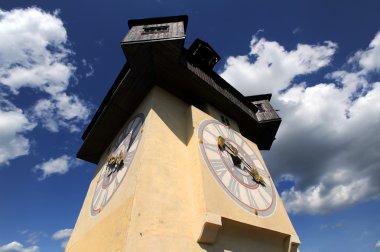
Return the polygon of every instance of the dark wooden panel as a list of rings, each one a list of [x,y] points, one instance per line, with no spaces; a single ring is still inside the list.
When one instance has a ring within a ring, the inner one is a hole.
[[[174,18],[171,23],[169,19],[150,19],[155,25],[169,24],[169,30],[166,34],[161,33],[143,34],[143,26],[150,24],[145,20],[136,20],[131,23],[132,27],[122,44],[123,51],[128,60],[128,64],[124,67],[83,135],[84,141],[77,155],[78,157],[93,163],[97,163],[101,155],[124,124],[143,100],[154,85],[158,85],[188,103],[201,108],[204,104],[209,103],[226,115],[236,121],[243,135],[257,144],[260,149],[270,149],[281,120],[271,106],[267,94],[268,100],[263,102],[264,106],[268,109],[268,113],[256,113],[258,108],[252,103],[257,97],[245,97],[211,69],[202,69],[193,62],[189,61],[187,50],[183,48],[187,21],[182,16]]]
[[[141,43],[149,41],[151,42],[157,40],[162,40],[182,38],[185,37],[185,30],[183,22],[178,22],[174,23],[163,23],[146,26],[146,25],[133,26],[127,34],[121,43]],[[146,28],[160,27],[161,26],[168,26],[167,31],[158,32],[154,32],[150,33],[145,31]]]
[[[280,118],[277,113],[273,108],[270,103],[269,100],[260,100],[258,101],[253,102],[253,104],[258,105],[260,104],[261,106],[264,110],[262,113],[259,109],[259,111],[257,111],[256,116],[259,122],[264,121],[266,121],[280,119]]]
[[[151,69],[147,68],[142,68],[141,71],[135,71],[132,67],[112,94],[110,100],[107,104],[103,105],[97,116],[93,118],[90,124],[92,127],[88,129],[88,132],[80,149],[77,154],[77,157],[96,164],[100,160],[101,155],[111,142],[123,125],[132,115],[153,85]]]

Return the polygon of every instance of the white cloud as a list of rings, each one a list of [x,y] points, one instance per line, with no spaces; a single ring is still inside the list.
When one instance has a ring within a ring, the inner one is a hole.
[[[235,56],[228,57],[221,76],[231,84],[236,87],[244,94],[269,93],[271,92],[276,93],[281,90],[287,88],[292,79],[298,75],[302,75],[314,72],[323,67],[329,64],[331,57],[334,53],[337,47],[335,43],[327,41],[322,45],[314,45],[298,44],[296,50],[288,51],[277,42],[267,40],[263,38],[259,39],[255,36],[251,39],[249,55]],[[256,58],[252,63],[252,57]]]
[[[298,191],[294,187],[289,191],[285,191],[281,195],[289,211],[295,212],[323,213],[332,211],[339,208],[376,197],[380,194],[380,187],[377,179],[380,174],[379,168],[377,165],[380,160],[376,151],[380,146],[380,138],[377,133],[380,122],[380,83],[374,83],[372,90],[353,101],[350,98],[350,93],[338,88],[333,84],[321,84],[311,87],[303,87],[303,92],[288,97],[287,92],[278,98],[284,108],[284,123],[278,137],[278,146],[274,147],[273,157],[277,158],[271,163],[276,167],[284,167],[283,172],[293,173],[298,179]]]
[[[67,34],[62,21],[55,15],[43,11],[37,8],[27,8],[25,9],[16,9],[9,11],[4,11],[0,10],[0,36],[2,39],[0,46],[0,66],[0,83],[9,87],[16,94],[21,87],[29,87],[38,88],[51,94],[64,91],[67,87],[70,79],[75,69],[71,64],[66,62],[65,58],[72,52],[65,47],[67,40]]]
[[[64,119],[66,120],[70,120],[77,119],[84,120],[88,117],[89,113],[89,111],[87,107],[81,102],[77,96],[69,96],[63,93],[64,94],[60,94],[55,97],[56,102],[56,106],[58,110],[58,114]]]
[[[62,240],[61,245],[62,249],[64,249],[65,250],[69,240],[68,239],[63,241]]]
[[[85,75],[85,77],[88,77],[93,76],[95,71],[94,70],[93,66],[89,63],[88,63],[86,59],[82,59],[82,62],[83,66],[88,67],[88,71]]]
[[[77,81],[75,74],[76,68],[72,57],[74,53],[69,48],[69,43],[66,30],[62,21],[58,16],[58,11],[49,13],[35,7],[21,9],[15,9],[8,11],[0,9],[0,91],[5,92],[0,95],[0,164],[8,164],[10,160],[29,153],[30,144],[25,134],[33,129],[38,124],[53,132],[58,132],[61,128],[65,128],[72,132],[79,132],[79,125],[87,122],[90,111],[87,104],[77,96],[68,92],[72,81]],[[34,106],[22,109],[16,102],[23,99],[23,91],[26,87],[34,90],[36,102]],[[91,70],[92,66],[86,62],[86,66]],[[9,106],[10,99],[15,102]]]
[[[72,232],[72,229],[61,229],[63,230],[59,230],[53,234],[52,239],[57,240],[65,239],[70,237]]]
[[[350,59],[350,62],[353,62],[358,61],[359,64],[365,72],[372,71],[379,71],[380,69],[380,32],[378,32],[375,37],[371,42],[366,50],[361,50],[356,53],[355,56]]]
[[[23,235],[27,234],[29,231],[30,230],[24,229],[22,230],[20,230],[17,232]]]
[[[375,245],[376,250],[377,249],[380,249],[380,239]]]
[[[293,29],[292,32],[294,34],[296,34],[300,32],[302,30],[298,27],[297,27]]]
[[[28,139],[23,136],[23,133],[27,132],[31,130],[35,127],[35,124],[31,123],[21,109],[16,108],[14,105],[4,98],[0,96],[0,165],[5,165],[9,164],[9,160],[28,154],[30,147],[30,143]]]
[[[369,178],[365,178],[346,184],[342,183],[328,188],[322,183],[315,186],[308,187],[305,191],[298,191],[292,188],[288,191],[284,191],[281,195],[281,197],[286,204],[287,210],[296,213],[305,212],[313,214],[317,214],[326,213],[341,207],[354,203],[358,201],[367,194],[369,189],[368,186]]]
[[[54,233],[52,237],[53,240],[62,240],[61,246],[64,250],[66,248],[67,244],[72,232],[72,229],[63,229]]]
[[[38,101],[37,102],[33,108],[34,116],[38,117],[41,121],[43,126],[47,129],[52,132],[58,132],[59,130],[58,120],[54,117],[56,117],[55,110],[56,110],[55,105],[52,100],[46,99],[42,99]]]
[[[294,175],[290,174],[282,174],[278,180],[278,182],[283,182],[287,181],[290,182],[294,182],[295,180],[295,179]]]
[[[292,83],[297,76],[312,73],[329,64],[337,47],[336,43],[328,42],[323,46],[307,45],[298,45],[296,49],[288,52],[279,43],[253,37],[250,53],[246,56],[229,57],[221,75],[239,90],[248,95],[273,92],[272,102],[279,109],[283,120],[271,151],[265,154],[268,165],[275,178],[294,181],[295,186],[281,194],[288,210],[295,213],[307,213],[316,214],[328,212],[380,196],[380,184],[378,179],[380,175],[380,157],[377,151],[380,147],[380,136],[378,132],[380,121],[380,82],[369,82],[368,73],[378,70],[376,58],[380,35],[378,33],[367,50],[362,50],[349,60],[347,67],[352,66],[352,70],[336,70],[325,76],[330,82],[313,85],[309,83]]]
[[[79,161],[76,160],[66,155],[62,155],[62,156],[55,159],[52,159],[52,158],[47,161],[42,163],[35,166],[35,172],[42,171],[42,176],[38,179],[42,180],[54,174],[60,174],[60,175],[64,174],[68,172],[70,168],[73,168],[79,165]]]
[[[41,231],[37,232],[31,232],[27,234],[27,243],[34,245],[35,245],[40,241],[38,240],[42,237],[47,237],[47,234],[44,232]]]
[[[344,226],[344,222],[343,220],[339,220],[339,221],[333,224],[324,224],[320,225],[320,229],[322,230],[326,229],[330,229],[334,230],[335,229],[342,228]]]
[[[10,11],[0,11],[0,36],[3,42],[7,41],[10,43],[1,43],[0,48],[0,55],[2,55],[0,62],[0,83],[10,88],[13,94],[18,94],[21,87],[27,87],[37,89],[49,95],[48,99],[42,99],[38,101],[34,107],[35,118],[41,120],[44,127],[54,132],[58,131],[60,126],[68,128],[72,131],[78,131],[77,124],[86,120],[89,114],[89,110],[84,102],[80,100],[77,96],[67,94],[67,90],[69,86],[70,79],[75,78],[74,73],[76,69],[69,59],[69,56],[74,53],[67,46],[68,43],[66,31],[62,21],[57,17],[57,13],[51,14],[37,8],[28,8],[26,9],[17,9]],[[85,59],[83,64],[89,67],[91,72],[92,67]]]
[[[16,241],[14,241],[10,243],[2,246],[0,248],[0,252],[39,252],[39,247],[37,246],[25,247],[20,243]]]
[[[42,123],[43,127],[47,129],[52,132],[58,132],[60,127],[68,128],[72,132],[76,132],[80,130],[77,126],[78,123],[86,121],[89,115],[90,111],[76,95],[69,96],[64,93],[55,95],[54,99],[40,99],[33,108],[34,116],[38,118]]]

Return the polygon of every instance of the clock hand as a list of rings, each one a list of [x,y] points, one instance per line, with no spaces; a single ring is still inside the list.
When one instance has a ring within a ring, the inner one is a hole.
[[[107,158],[107,169],[111,171],[110,172],[108,175],[109,176],[117,170],[118,170],[119,167],[123,165],[123,154],[121,150],[118,155],[114,156],[111,153]]]
[[[263,185],[264,186],[266,186],[266,184],[264,180],[261,175],[260,175],[255,167],[251,167],[244,159],[243,157],[238,156],[241,160],[243,162],[245,169],[246,167],[248,171],[255,181]]]
[[[266,184],[263,178],[259,174],[256,168],[255,167],[251,167],[245,160],[243,157],[238,154],[238,149],[233,146],[229,143],[226,143],[225,139],[221,136],[219,136],[218,139],[218,146],[221,150],[225,150],[227,148],[231,153],[230,154],[237,158],[242,164],[243,162],[244,167],[256,182],[262,184],[264,187]]]
[[[218,145],[219,149],[224,150],[225,150],[225,146],[226,147],[231,151],[233,155],[238,156],[238,152],[237,148],[236,148],[230,144],[225,142],[225,139],[223,137],[219,136],[218,139]]]

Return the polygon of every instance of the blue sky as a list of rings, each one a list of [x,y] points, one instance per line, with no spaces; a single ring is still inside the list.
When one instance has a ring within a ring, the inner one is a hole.
[[[245,95],[273,92],[272,102],[279,111],[283,121],[271,151],[263,154],[301,240],[301,251],[380,251],[380,154],[380,134],[380,19],[378,13],[380,3],[374,0],[348,1],[184,1],[158,0],[97,2],[85,0],[80,2],[70,1],[1,1],[0,10],[0,252],[11,251],[29,252],[46,251],[62,251],[74,225],[95,169],[94,165],[75,159],[75,155],[81,144],[80,136],[125,62],[119,43],[128,30],[127,20],[138,18],[188,14],[189,22],[186,43],[187,48],[196,37],[207,41],[223,59],[214,67],[217,72]]]

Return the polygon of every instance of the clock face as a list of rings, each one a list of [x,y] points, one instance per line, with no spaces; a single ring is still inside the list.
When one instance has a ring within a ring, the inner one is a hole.
[[[243,138],[239,133],[219,122],[215,120],[205,120],[200,125],[198,131],[199,147],[201,155],[211,173],[223,190],[240,206],[251,213],[264,217],[270,216],[275,210],[276,206],[276,196],[273,183],[269,174],[266,168],[260,160],[255,152]]]
[[[141,138],[144,119],[144,114],[138,114],[129,121],[118,134],[114,141],[108,149],[102,161],[101,160],[102,166],[99,172],[100,173],[99,177],[92,200],[91,207],[91,214],[94,216],[98,214],[108,203],[118,188],[127,173],[137,150]]]

